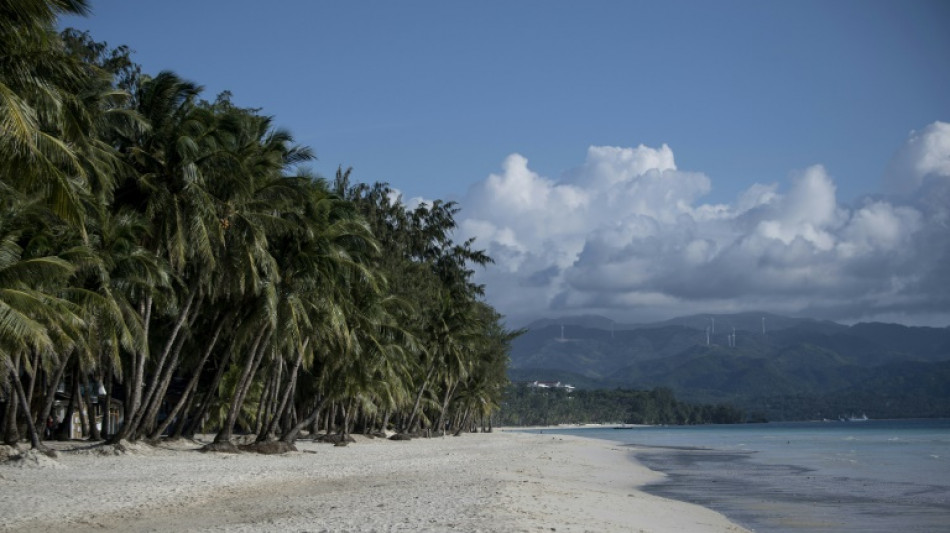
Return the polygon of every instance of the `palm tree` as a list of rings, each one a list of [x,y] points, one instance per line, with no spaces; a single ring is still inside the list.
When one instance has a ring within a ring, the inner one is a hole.
[[[136,303],[147,341],[133,357],[128,369],[126,423],[114,439],[135,438],[142,423],[149,421],[161,400],[162,377],[175,370],[169,359],[203,289],[202,283],[215,265],[215,242],[221,238],[213,200],[207,193],[201,169],[202,162],[214,155],[217,145],[212,112],[196,103],[200,87],[169,72],[163,72],[154,78],[144,78],[133,94],[139,112],[149,124],[148,130],[129,131],[127,136],[117,135],[117,142],[133,174],[119,185],[115,194],[116,203],[141,214],[152,223],[141,244],[161,258],[179,284],[174,298],[164,301],[164,306],[155,310],[155,294],[143,294]],[[171,321],[152,325],[154,311],[169,315]],[[151,375],[146,383],[146,366],[152,362]],[[149,358],[152,348],[158,349],[154,358]]]
[[[41,448],[28,401],[20,379],[20,362],[23,355],[35,353],[51,354],[58,350],[69,351],[80,336],[83,325],[76,306],[61,297],[60,292],[76,267],[64,258],[53,255],[36,255],[37,250],[24,249],[24,245],[42,249],[42,239],[34,241],[37,245],[31,246],[30,233],[45,210],[34,202],[27,202],[15,191],[0,182],[0,364],[4,381],[11,387],[28,423],[33,448]]]
[[[275,257],[275,243],[288,239],[297,226],[291,221],[307,191],[300,186],[306,181],[285,175],[289,167],[312,158],[309,150],[293,145],[293,138],[285,131],[272,129],[270,119],[233,106],[226,98],[219,98],[214,107],[222,114],[223,129],[227,134],[222,145],[225,149],[213,158],[214,170],[209,172],[209,190],[217,205],[223,236],[222,253],[220,257],[222,282],[215,283],[221,297],[249,307],[250,343],[225,421],[215,439],[217,444],[228,443],[245,398],[253,383],[258,368],[269,353],[279,362],[285,352],[302,357],[301,321],[306,321],[294,292],[294,283],[283,283],[281,266]],[[270,346],[276,332],[277,342]]]
[[[141,214],[125,208],[115,213],[102,209],[89,218],[90,236],[89,243],[94,259],[89,267],[83,270],[84,277],[75,284],[89,294],[85,299],[95,307],[95,317],[90,326],[90,352],[87,359],[89,368],[97,371],[94,381],[101,383],[107,388],[107,394],[100,404],[108,409],[112,398],[112,374],[123,369],[122,359],[125,354],[140,354],[148,351],[144,316],[140,312],[139,304],[147,298],[167,299],[172,297],[172,279],[167,265],[161,258],[141,245],[142,237],[149,229]]]
[[[364,340],[354,333],[359,327],[352,303],[358,292],[375,293],[379,291],[379,281],[375,272],[369,267],[368,260],[379,253],[379,246],[366,225],[357,215],[351,204],[330,194],[321,180],[304,183],[305,199],[297,226],[303,230],[294,234],[280,254],[286,261],[283,271],[283,285],[294,288],[287,294],[295,294],[302,306],[301,316],[309,316],[309,321],[300,331],[311,347],[310,357],[302,363],[315,381],[315,388],[320,394],[309,414],[281,435],[281,442],[292,444],[301,430],[313,423],[326,401],[344,396],[344,390],[357,379],[344,371]]]
[[[466,378],[459,383],[456,396],[458,401],[457,411],[466,414],[460,417],[461,422],[457,427],[457,434],[465,429],[469,415],[479,417],[483,422],[483,430],[485,429],[484,420],[488,416],[488,431],[491,430],[491,413],[500,408],[501,399],[508,381],[506,374],[508,362],[508,351],[511,342],[524,332],[520,330],[507,330],[501,323],[502,318],[494,309],[482,302],[476,302],[472,311],[477,329],[478,342],[474,346],[472,366]]]
[[[0,49],[5,50],[0,63],[0,171],[3,178],[4,197],[17,200],[3,207],[27,206],[35,212],[45,208],[50,210],[32,218],[32,229],[21,232],[16,244],[21,249],[8,257],[19,258],[6,266],[7,273],[47,270],[39,298],[34,283],[29,281],[15,293],[11,275],[7,277],[8,304],[29,294],[37,298],[32,309],[18,309],[22,317],[34,318],[33,343],[30,364],[30,397],[41,368],[48,371],[56,360],[55,381],[59,380],[71,356],[56,357],[47,339],[71,337],[67,344],[59,343],[59,352],[90,354],[87,342],[92,331],[105,335],[110,326],[98,327],[108,314],[105,295],[87,292],[68,277],[89,260],[87,225],[89,209],[97,210],[110,191],[117,159],[111,146],[102,140],[121,111],[124,94],[112,89],[108,73],[77,55],[75,47],[67,46],[54,30],[56,16],[63,13],[82,14],[87,10],[85,1],[7,1],[0,3]],[[42,312],[39,299],[63,313],[59,319],[48,314],[44,320],[37,319]],[[44,413],[53,406],[48,396]],[[67,332],[61,324],[73,323]],[[26,412],[27,419],[34,419],[33,414]],[[74,374],[74,384],[81,377]]]
[[[148,130],[148,124],[133,106],[132,95],[116,84],[129,82],[128,78],[137,70],[129,56],[130,52],[127,47],[111,49],[104,43],[96,43],[89,34],[67,29],[61,35],[65,49],[71,59],[80,61],[84,75],[76,84],[75,91],[65,95],[62,105],[64,110],[61,128],[78,157],[88,192],[95,197],[94,207],[102,208],[113,204],[113,193],[120,175],[128,170],[116,147],[120,140],[133,137]]]
[[[0,48],[3,52],[0,62],[0,175],[20,191],[41,195],[56,215],[76,225],[82,225],[81,197],[85,189],[83,164],[75,148],[87,135],[85,131],[70,127],[69,112],[72,107],[65,105],[86,81],[89,72],[78,59],[66,53],[54,26],[58,14],[85,14],[88,10],[85,0],[6,0],[0,3]]]

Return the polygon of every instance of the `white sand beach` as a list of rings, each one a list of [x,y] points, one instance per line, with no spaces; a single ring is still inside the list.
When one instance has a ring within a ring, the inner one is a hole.
[[[557,435],[499,432],[407,441],[364,439],[344,447],[298,440],[299,451],[283,455],[200,453],[193,442],[155,447],[142,444],[131,445],[126,452],[114,452],[113,447],[91,447],[84,443],[52,443],[61,450],[58,457],[0,462],[0,531],[250,531],[318,531],[617,532],[735,532],[746,531],[710,509],[646,494],[637,487],[663,476],[634,462],[626,449],[609,442]]]

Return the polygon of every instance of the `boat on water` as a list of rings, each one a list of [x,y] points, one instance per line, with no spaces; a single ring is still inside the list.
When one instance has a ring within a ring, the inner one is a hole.
[[[853,414],[848,417],[841,417],[840,420],[847,422],[866,422],[870,420],[864,413],[859,417]]]

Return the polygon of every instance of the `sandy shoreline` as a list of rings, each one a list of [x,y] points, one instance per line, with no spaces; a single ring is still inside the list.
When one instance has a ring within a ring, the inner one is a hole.
[[[136,445],[126,453],[104,455],[103,448],[68,442],[57,459],[32,463],[0,463],[0,531],[220,531],[590,531],[594,532],[651,531],[729,532],[746,531],[710,509],[647,494],[636,487],[663,477],[630,459],[629,451],[608,442],[571,436],[498,432],[409,441],[362,440],[344,448],[298,440],[299,452],[280,456],[205,454],[195,451],[195,443],[156,447]]]

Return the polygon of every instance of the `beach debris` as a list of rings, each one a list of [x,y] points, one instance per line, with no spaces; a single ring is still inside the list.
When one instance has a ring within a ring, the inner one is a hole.
[[[268,441],[264,442],[257,442],[245,445],[240,445],[238,448],[243,451],[252,452],[267,455],[278,455],[298,451],[294,445],[283,441]]]
[[[15,456],[19,456],[22,450],[17,446],[0,445],[0,461],[5,461],[10,459]]]
[[[150,455],[155,452],[155,448],[148,443],[138,442],[131,442],[125,439],[122,439],[113,444],[105,443],[95,449],[99,455],[107,456],[116,455],[114,456],[125,455]]]
[[[34,449],[21,450],[17,455],[9,455],[7,460],[3,463],[18,468],[44,468],[63,469],[67,467],[54,458],[58,456],[54,450],[43,451]]]
[[[344,446],[349,443],[356,443],[355,439],[350,435],[343,436],[339,434],[321,434],[315,436],[313,440],[316,442],[331,443],[331,444]],[[339,443],[343,442],[343,444]]]
[[[241,452],[237,445],[231,442],[212,442],[200,448],[200,452],[216,452],[237,454]]]
[[[399,441],[408,441],[412,439],[410,435],[402,433],[397,433],[388,438],[390,439],[388,440]]]

